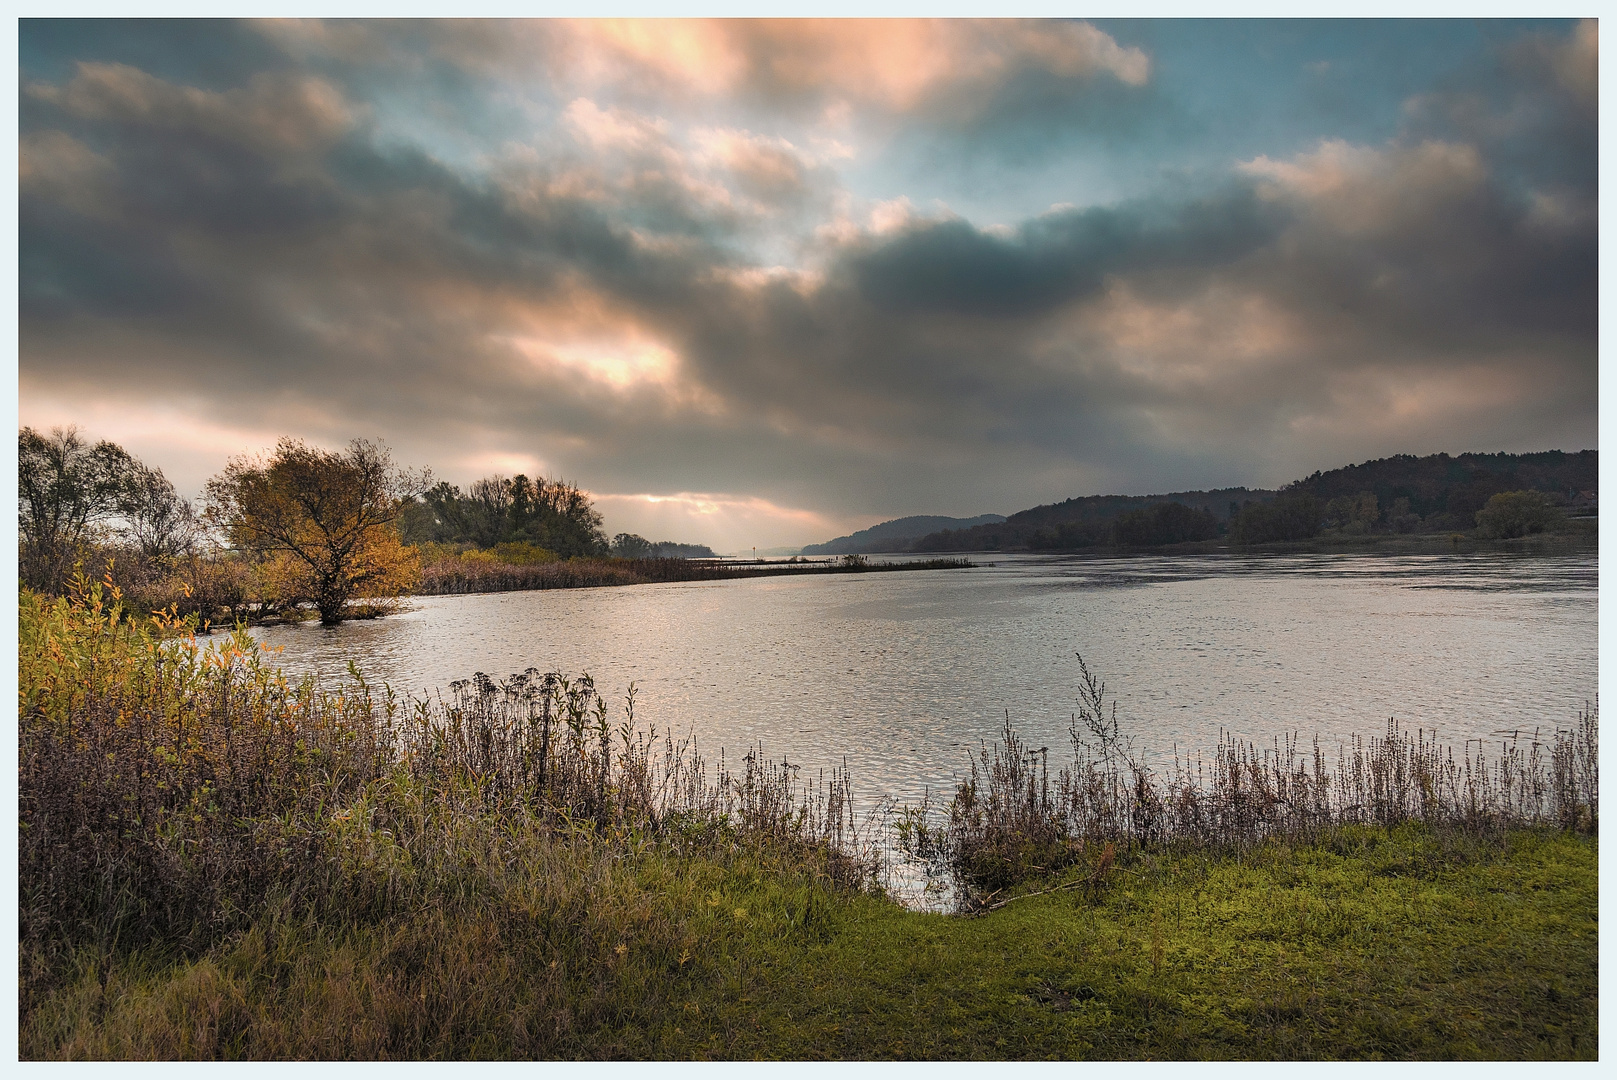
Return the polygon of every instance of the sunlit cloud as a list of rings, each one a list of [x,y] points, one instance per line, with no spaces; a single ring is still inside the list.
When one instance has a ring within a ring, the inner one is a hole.
[[[1224,284],[1214,284],[1193,297],[1153,300],[1132,283],[1119,279],[1111,282],[1103,299],[1080,313],[1074,322],[1096,334],[1122,373],[1174,391],[1206,390],[1235,377],[1245,378],[1266,365],[1286,362],[1314,345],[1302,320],[1277,305],[1272,298],[1256,291],[1243,292]]]
[[[668,386],[676,379],[679,363],[677,355],[670,349],[656,342],[629,337],[612,340],[588,340],[559,343],[532,337],[503,337],[494,340],[506,342],[537,365],[554,365],[622,391],[646,383]]]
[[[1135,87],[1149,80],[1151,61],[1141,49],[1121,46],[1109,35],[1087,23],[948,20],[672,20],[654,23],[626,20],[568,21],[559,27],[560,76],[599,86],[646,78],[668,92],[712,96],[749,91],[773,98],[807,95],[834,103],[853,101],[898,111],[915,109],[935,95],[960,86],[983,90],[1029,68],[1068,78],[1110,77]]]
[[[542,459],[530,454],[503,452],[487,452],[464,455],[454,461],[460,474],[471,476],[501,475],[505,476],[524,475],[531,477],[547,475]]]
[[[1238,166],[1241,171],[1259,179],[1257,190],[1264,199],[1300,199],[1322,218],[1342,230],[1363,231],[1393,228],[1478,189],[1486,180],[1486,168],[1476,147],[1427,139],[1416,146],[1379,148],[1351,145],[1342,140],[1328,140],[1313,151],[1282,162],[1262,156]]]
[[[1353,427],[1368,425],[1394,430],[1411,430],[1423,425],[1446,423],[1461,426],[1488,413],[1533,406],[1539,396],[1523,373],[1500,366],[1466,365],[1455,370],[1412,375],[1406,371],[1378,367],[1339,376],[1331,381],[1330,412],[1300,415],[1291,424],[1298,432],[1343,435]]]

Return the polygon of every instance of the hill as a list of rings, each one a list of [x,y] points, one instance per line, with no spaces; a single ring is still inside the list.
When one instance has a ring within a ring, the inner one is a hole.
[[[1178,503],[1191,509],[1209,511],[1220,523],[1228,520],[1233,508],[1247,501],[1273,498],[1275,491],[1235,487],[1222,489],[1139,496],[1107,495],[1076,497],[1060,503],[1042,505],[1013,514],[1001,522],[960,529],[943,530],[925,536],[911,546],[912,551],[1070,550],[1111,543],[1113,523],[1124,515],[1167,503]]]
[[[1278,506],[1301,521],[1299,536],[1315,536],[1323,526],[1349,533],[1470,532],[1476,525],[1476,515],[1496,493],[1515,490],[1540,490],[1574,513],[1595,510],[1599,452],[1592,449],[1569,453],[1558,450],[1524,454],[1480,453],[1393,456],[1312,474],[1277,491],[1241,487],[1143,496],[1102,495],[1078,497],[1021,511],[997,523],[941,530],[917,540],[908,550],[919,552],[997,551],[1067,551],[1119,543],[1120,527],[1140,522],[1143,510],[1172,503],[1213,514],[1222,532],[1244,504],[1266,504],[1284,495]]]
[[[1514,490],[1542,490],[1570,508],[1591,506],[1598,481],[1598,451],[1589,449],[1569,454],[1558,450],[1526,454],[1486,453],[1439,454],[1422,457],[1399,455],[1314,474],[1290,485],[1286,491],[1315,497],[1323,504],[1360,498],[1365,492],[1375,496],[1373,525],[1393,527],[1400,531],[1468,530],[1476,526],[1475,515],[1495,493]]]
[[[1006,521],[1002,515],[986,514],[970,518],[958,518],[929,515],[912,516],[888,521],[846,536],[839,537],[821,544],[810,545],[801,549],[802,555],[838,555],[907,550],[914,541],[930,533],[951,529],[957,530]]]

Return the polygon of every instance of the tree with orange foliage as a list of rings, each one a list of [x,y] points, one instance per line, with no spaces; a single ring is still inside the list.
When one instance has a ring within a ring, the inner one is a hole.
[[[232,547],[261,558],[260,574],[268,590],[287,603],[311,602],[325,625],[334,625],[346,618],[350,598],[395,600],[419,584],[420,566],[413,553],[401,543],[395,524],[404,504],[429,486],[430,473],[397,469],[385,444],[356,438],[345,451],[326,451],[289,437],[281,439],[271,454],[232,459],[206,486],[208,519],[225,533]]]

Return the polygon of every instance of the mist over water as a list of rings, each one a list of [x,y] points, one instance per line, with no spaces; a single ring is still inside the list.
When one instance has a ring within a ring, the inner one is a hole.
[[[1069,758],[1067,728],[1078,690],[1078,651],[1117,696],[1119,724],[1152,759],[1213,748],[1222,729],[1247,739],[1318,735],[1333,761],[1338,740],[1381,731],[1393,716],[1461,749],[1466,740],[1568,724],[1597,690],[1597,564],[1592,555],[1544,558],[1500,556],[1071,557],[979,556],[996,564],[975,569],[798,577],[424,598],[407,615],[331,628],[308,624],[255,629],[289,674],[316,674],[335,686],[354,659],[367,679],[404,694],[449,693],[448,684],[480,670],[498,679],[527,668],[591,674],[610,702],[636,683],[638,718],[695,738],[704,755],[737,757],[761,742],[768,756],[802,765],[805,777],[846,760],[860,801],[949,789],[965,770],[968,752],[995,738],[1008,714],[1034,748],[1048,744],[1052,766]]]

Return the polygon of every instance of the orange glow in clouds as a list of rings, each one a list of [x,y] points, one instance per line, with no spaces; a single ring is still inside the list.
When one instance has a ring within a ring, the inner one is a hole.
[[[720,554],[747,550],[754,546],[761,548],[801,545],[818,542],[874,523],[876,519],[860,519],[858,525],[800,508],[783,506],[762,498],[727,494],[680,492],[667,494],[592,494],[596,507],[603,513],[608,533],[633,532],[655,541],[666,540],[707,544]]]
[[[1067,77],[1107,74],[1130,85],[1141,85],[1149,79],[1150,60],[1140,49],[1120,47],[1108,34],[1082,23],[902,19],[808,20],[599,20],[566,22],[566,57],[574,73],[599,84],[652,77],[671,90],[709,96],[749,91],[776,94],[820,92],[903,111],[917,107],[947,86],[996,84],[1029,66]]]

